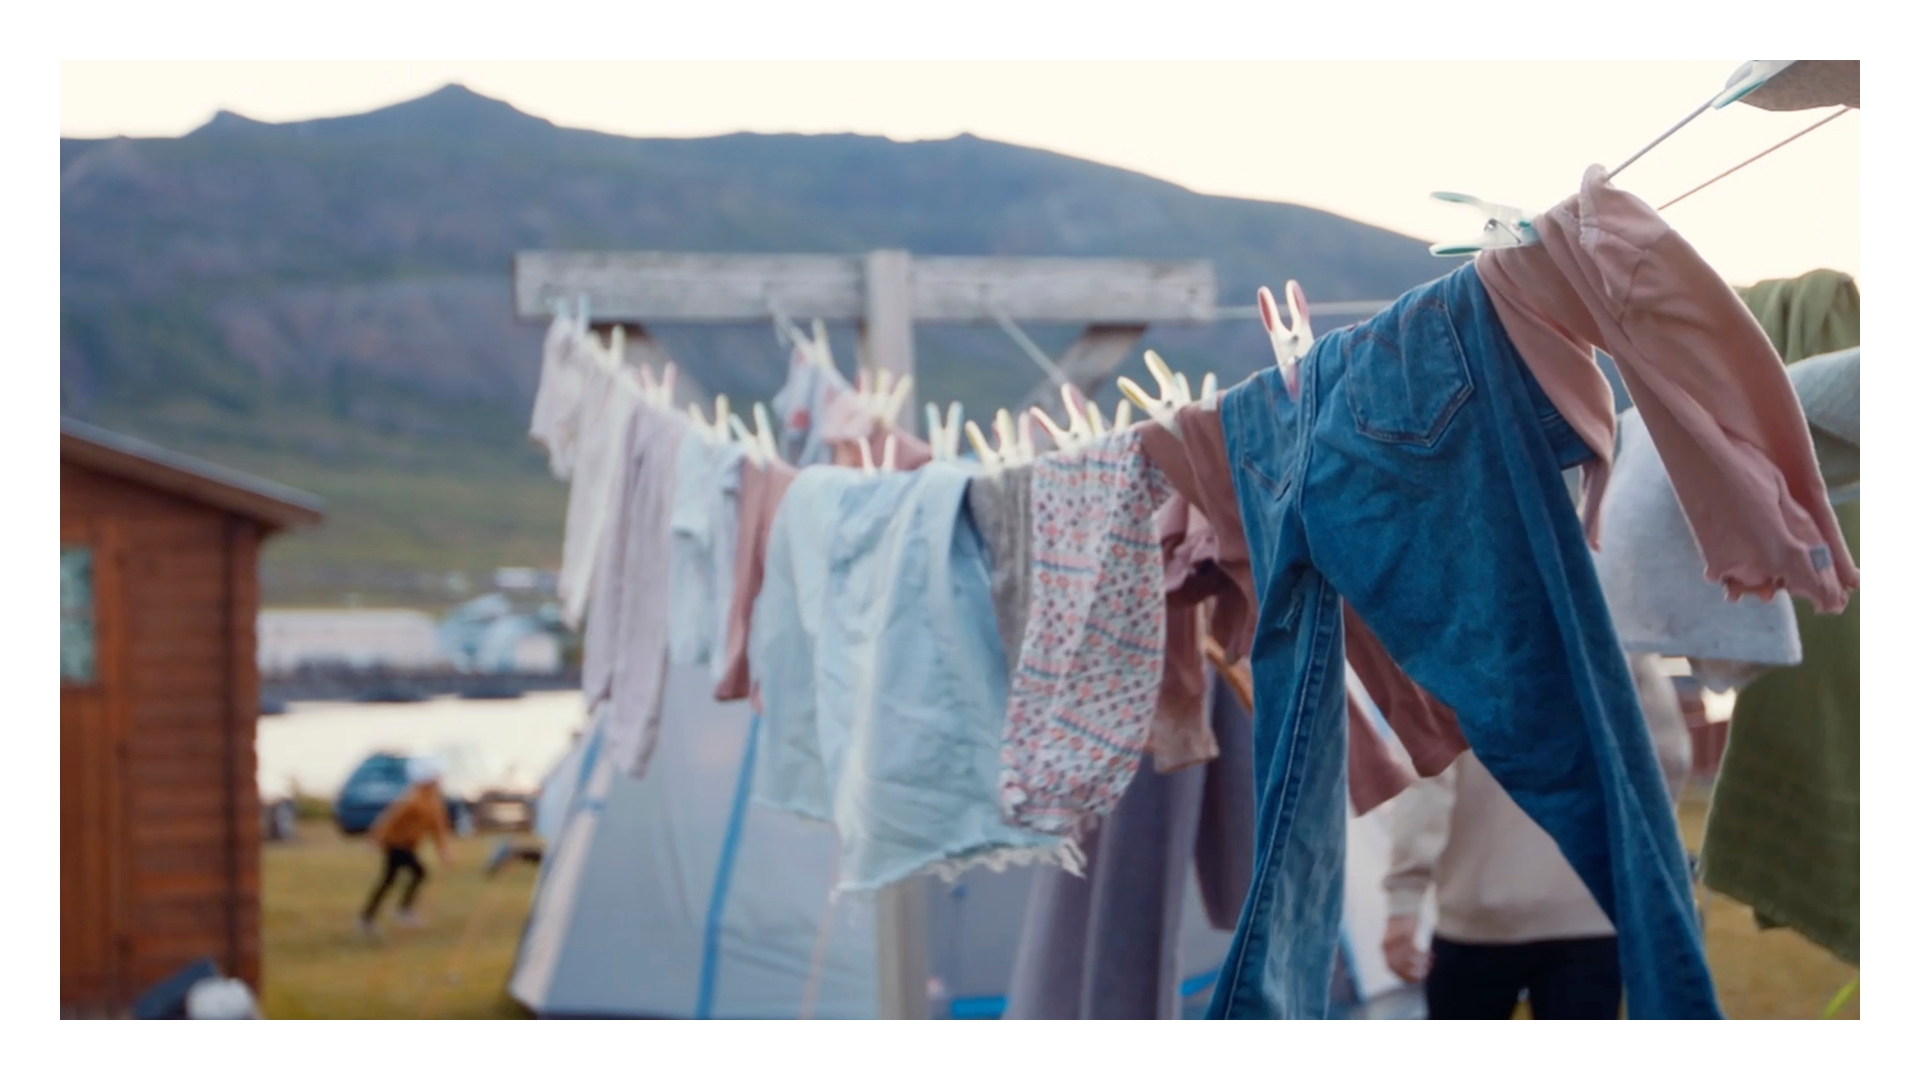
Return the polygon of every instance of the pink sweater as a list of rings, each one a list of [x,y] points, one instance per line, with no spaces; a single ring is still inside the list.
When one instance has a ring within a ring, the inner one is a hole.
[[[1705,560],[1707,577],[1724,585],[1731,600],[1750,592],[1769,597],[1779,588],[1809,599],[1823,614],[1842,611],[1859,575],[1827,499],[1805,418],[1778,354],[1745,305],[1690,245],[1641,200],[1607,184],[1603,167],[1589,167],[1578,193],[1532,222],[1541,244],[1481,252],[1476,267],[1507,332],[1549,398],[1600,459],[1588,467],[1585,515],[1589,542],[1597,546],[1600,498],[1611,466],[1614,424],[1611,394],[1592,353],[1597,346],[1611,354],[1660,454]]]

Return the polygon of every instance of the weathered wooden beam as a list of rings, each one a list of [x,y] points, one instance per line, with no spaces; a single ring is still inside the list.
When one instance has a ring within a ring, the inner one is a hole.
[[[914,310],[917,321],[991,322],[997,314],[1020,322],[1132,323],[1209,321],[1215,306],[1216,290],[1211,262],[1089,258],[949,257],[917,259],[914,268]]]
[[[855,319],[864,315],[864,261],[862,256],[800,255],[721,255],[662,252],[527,252],[516,253],[513,263],[515,314],[523,320],[549,317],[553,302],[587,296],[594,321],[637,322],[648,320],[739,321],[769,318],[775,305],[793,318]]]
[[[1099,391],[1122,363],[1131,355],[1135,346],[1147,329],[1144,324],[1126,325],[1098,325],[1090,327],[1068,347],[1057,363],[1062,374],[1086,396],[1091,397]],[[1057,419],[1065,418],[1057,384],[1050,379],[1039,382],[1020,405],[1021,412],[1034,405],[1039,405]]]
[[[794,318],[859,319],[868,316],[869,257],[822,255],[725,255],[660,252],[574,252],[526,251],[513,257],[515,317],[534,321],[550,315],[554,301],[587,296],[596,322],[686,321],[701,322],[753,321],[770,317],[775,306]],[[998,316],[1024,321],[1098,323],[1210,321],[1214,316],[1216,289],[1212,263],[1202,260],[941,256],[910,259],[909,304],[915,321],[990,323]]]

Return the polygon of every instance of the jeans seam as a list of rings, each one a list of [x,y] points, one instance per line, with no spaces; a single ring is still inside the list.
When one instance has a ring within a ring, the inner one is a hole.
[[[1261,916],[1268,915],[1271,903],[1269,888],[1272,876],[1285,858],[1274,859],[1274,851],[1285,852],[1298,818],[1299,790],[1304,785],[1297,767],[1309,725],[1301,721],[1307,714],[1310,703],[1317,700],[1316,690],[1323,684],[1328,667],[1323,642],[1329,635],[1326,625],[1332,620],[1325,613],[1328,596],[1338,596],[1324,578],[1320,582],[1321,596],[1317,605],[1323,612],[1315,624],[1307,668],[1289,707],[1295,721],[1278,776],[1278,804],[1275,809],[1275,822],[1285,822],[1284,829],[1261,843],[1263,862],[1255,895],[1261,898]],[[1223,1011],[1230,1013],[1237,1002],[1246,961],[1244,954],[1234,966]],[[1305,605],[1296,601],[1292,606],[1297,610]],[[1271,945],[1271,941],[1262,951],[1263,959]],[[1339,614],[1337,606],[1332,612],[1335,619]]]

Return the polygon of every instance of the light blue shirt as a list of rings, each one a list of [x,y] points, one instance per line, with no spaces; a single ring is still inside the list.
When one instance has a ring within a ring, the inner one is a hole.
[[[738,532],[739,475],[745,449],[736,443],[714,443],[691,429],[680,447],[676,468],[676,485],[671,514],[672,581],[669,591],[669,655],[674,665],[707,665],[716,683],[724,670],[727,614],[731,607]]]
[[[759,679],[762,725],[755,798],[763,804],[834,824],[841,844],[839,889],[875,890],[926,870],[949,875],[975,863],[1006,864],[1057,860],[1063,841],[1003,823],[996,794],[1008,683],[991,595],[986,550],[964,508],[969,472],[937,462],[913,472],[866,476],[850,468],[803,469],[786,495],[770,534],[765,578],[752,623],[750,662]]]

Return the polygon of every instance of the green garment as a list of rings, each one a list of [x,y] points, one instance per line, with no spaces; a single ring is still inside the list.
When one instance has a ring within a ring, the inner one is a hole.
[[[1771,670],[1739,693],[1708,817],[1701,859],[1704,885],[1753,908],[1762,926],[1786,926],[1850,964],[1859,963],[1859,595],[1855,595],[1845,613],[1819,616],[1803,600],[1794,603],[1804,657],[1801,666]],[[1858,502],[1835,508],[1843,533],[1857,560],[1860,554]]]
[[[1843,614],[1820,616],[1804,601],[1794,602],[1804,661],[1797,667],[1771,670],[1739,693],[1710,807],[1701,858],[1703,884],[1753,908],[1761,927],[1786,926],[1856,967],[1859,959],[1859,602],[1857,593]],[[1765,282],[1741,294],[1790,366],[1808,357],[1858,346],[1858,293],[1851,279],[1832,271],[1817,271],[1793,280]],[[1835,495],[1859,480],[1858,443],[1812,426],[1824,478]],[[1860,558],[1858,499],[1836,507],[1836,517],[1857,565]]]
[[[1809,357],[1859,346],[1859,288],[1850,276],[1836,270],[1815,270],[1795,278],[1766,280],[1738,291],[1786,363],[1791,364]]]

